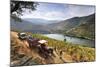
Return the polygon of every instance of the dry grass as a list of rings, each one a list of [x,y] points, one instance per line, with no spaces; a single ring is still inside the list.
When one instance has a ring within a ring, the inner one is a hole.
[[[73,61],[78,62],[82,62],[85,61],[83,62],[88,61],[94,61],[95,59],[95,49],[93,48],[85,47],[77,45],[70,43],[66,42],[68,43],[61,41],[60,41],[46,37],[39,34],[33,34],[33,37],[41,39],[44,39],[48,41],[48,44],[47,45],[55,48],[59,51],[57,52],[62,51],[66,53],[66,54],[71,56],[73,60]]]

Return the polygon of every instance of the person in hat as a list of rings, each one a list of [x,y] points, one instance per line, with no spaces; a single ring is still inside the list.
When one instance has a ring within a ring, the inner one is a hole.
[[[40,44],[40,47],[44,53],[45,50],[45,53],[48,49],[48,47],[46,45],[47,41],[45,40],[41,40],[37,42],[41,43]]]
[[[49,56],[53,55],[53,49],[47,46],[46,47],[47,41],[45,40],[39,40],[41,41],[37,41],[41,44],[40,47],[40,53],[41,51],[44,55],[45,53],[45,57],[49,57]]]

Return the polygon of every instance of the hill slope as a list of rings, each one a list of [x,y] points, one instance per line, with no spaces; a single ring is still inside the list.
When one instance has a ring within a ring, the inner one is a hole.
[[[48,41],[48,46],[50,46],[54,48],[54,52],[55,56],[51,56],[51,57],[47,59],[43,58],[43,56],[40,56],[42,55],[38,53],[38,49],[37,48],[31,49],[28,47],[28,43],[27,41],[23,41],[19,40],[17,34],[19,33],[15,32],[11,32],[11,66],[15,66],[18,65],[16,66],[30,65],[45,64],[54,64],[58,63],[56,64],[61,63],[76,62],[90,61],[94,61],[95,59],[95,52],[94,48],[91,48],[79,46],[72,45],[71,43],[66,43],[62,41],[58,41],[53,39],[48,38],[38,34],[33,34],[33,37],[41,39],[44,39]],[[60,56],[60,51],[63,51],[63,54],[61,55]]]
[[[80,19],[79,17],[73,17],[75,18],[66,19],[68,20],[61,21],[57,23],[53,23],[48,25],[53,31],[57,32],[58,30],[58,32],[61,31],[66,31],[71,29],[72,28],[76,27],[80,22],[79,23]]]
[[[55,23],[59,21],[55,20],[48,20],[37,18],[24,18],[24,20],[31,22],[38,25],[45,25]]]
[[[89,16],[85,19],[84,23],[82,23],[78,26],[68,31],[67,32],[68,36],[69,35],[80,37],[91,39],[95,39],[95,14]]]
[[[22,20],[22,22],[15,21],[12,17],[10,21],[11,21],[11,30],[14,30],[15,32],[15,30],[27,32],[38,32],[45,33],[49,33],[49,31],[47,30],[49,30],[46,26],[42,25],[38,25],[25,20]]]
[[[48,27],[51,28],[52,32],[61,33],[62,34],[66,34],[72,36],[80,37],[94,39],[95,35],[95,14],[92,14],[92,15],[80,17],[76,17],[72,18],[62,21],[61,21],[58,23],[49,24]]]

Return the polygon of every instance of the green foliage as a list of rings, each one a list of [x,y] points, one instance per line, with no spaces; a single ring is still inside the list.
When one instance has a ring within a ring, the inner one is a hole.
[[[25,12],[26,9],[28,13],[29,11],[29,13],[35,10],[36,10],[37,5],[40,5],[38,3],[29,1],[30,2],[26,1],[17,1],[11,0],[10,7],[11,7],[10,11],[11,17],[12,18],[16,21],[14,22],[19,21],[17,22],[22,22],[22,19],[19,17],[24,14],[22,13]]]
[[[20,15],[22,15],[22,12],[24,12],[23,7],[25,9],[32,10],[30,11],[34,10],[35,10],[35,9],[38,4],[34,2],[22,1],[15,1],[11,0],[10,7],[11,5],[11,15],[14,11],[15,12]]]

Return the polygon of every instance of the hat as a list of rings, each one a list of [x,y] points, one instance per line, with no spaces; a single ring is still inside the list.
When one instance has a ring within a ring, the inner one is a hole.
[[[47,41],[45,40],[39,40],[38,42],[41,44],[47,43]]]

